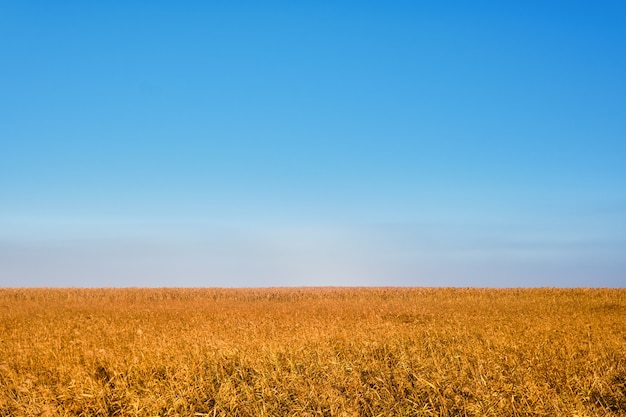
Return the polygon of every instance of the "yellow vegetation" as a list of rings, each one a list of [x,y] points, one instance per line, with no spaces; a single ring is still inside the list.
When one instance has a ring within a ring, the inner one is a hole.
[[[478,289],[309,288],[305,289],[0,289],[0,416],[184,415],[189,416],[498,416],[535,415],[557,416],[626,415],[626,290],[554,289],[502,290]]]

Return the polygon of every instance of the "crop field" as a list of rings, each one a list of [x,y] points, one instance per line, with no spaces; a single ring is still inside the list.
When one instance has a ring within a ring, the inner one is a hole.
[[[291,289],[0,289],[0,416],[414,416],[603,416],[626,415],[626,289],[479,289],[361,288],[295,288]]]

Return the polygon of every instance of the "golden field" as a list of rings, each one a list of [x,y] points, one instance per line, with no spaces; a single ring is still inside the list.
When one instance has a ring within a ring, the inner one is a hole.
[[[473,289],[309,288],[301,289],[0,289],[0,415],[5,416],[158,416],[513,416],[517,415],[580,416],[626,415],[626,290],[596,289]]]

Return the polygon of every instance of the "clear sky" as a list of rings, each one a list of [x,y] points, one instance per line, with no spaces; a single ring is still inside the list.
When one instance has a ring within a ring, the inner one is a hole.
[[[0,286],[215,286],[386,285],[417,286],[626,286],[626,5],[623,1],[425,2],[322,1],[306,2],[0,1]]]

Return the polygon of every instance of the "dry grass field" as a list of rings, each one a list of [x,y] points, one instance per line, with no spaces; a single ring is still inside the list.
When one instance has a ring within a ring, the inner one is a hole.
[[[179,416],[513,416],[517,415],[582,416],[626,415],[626,290],[590,290],[533,289],[523,290],[464,289],[321,288],[309,289],[0,289],[0,415],[5,416]]]

